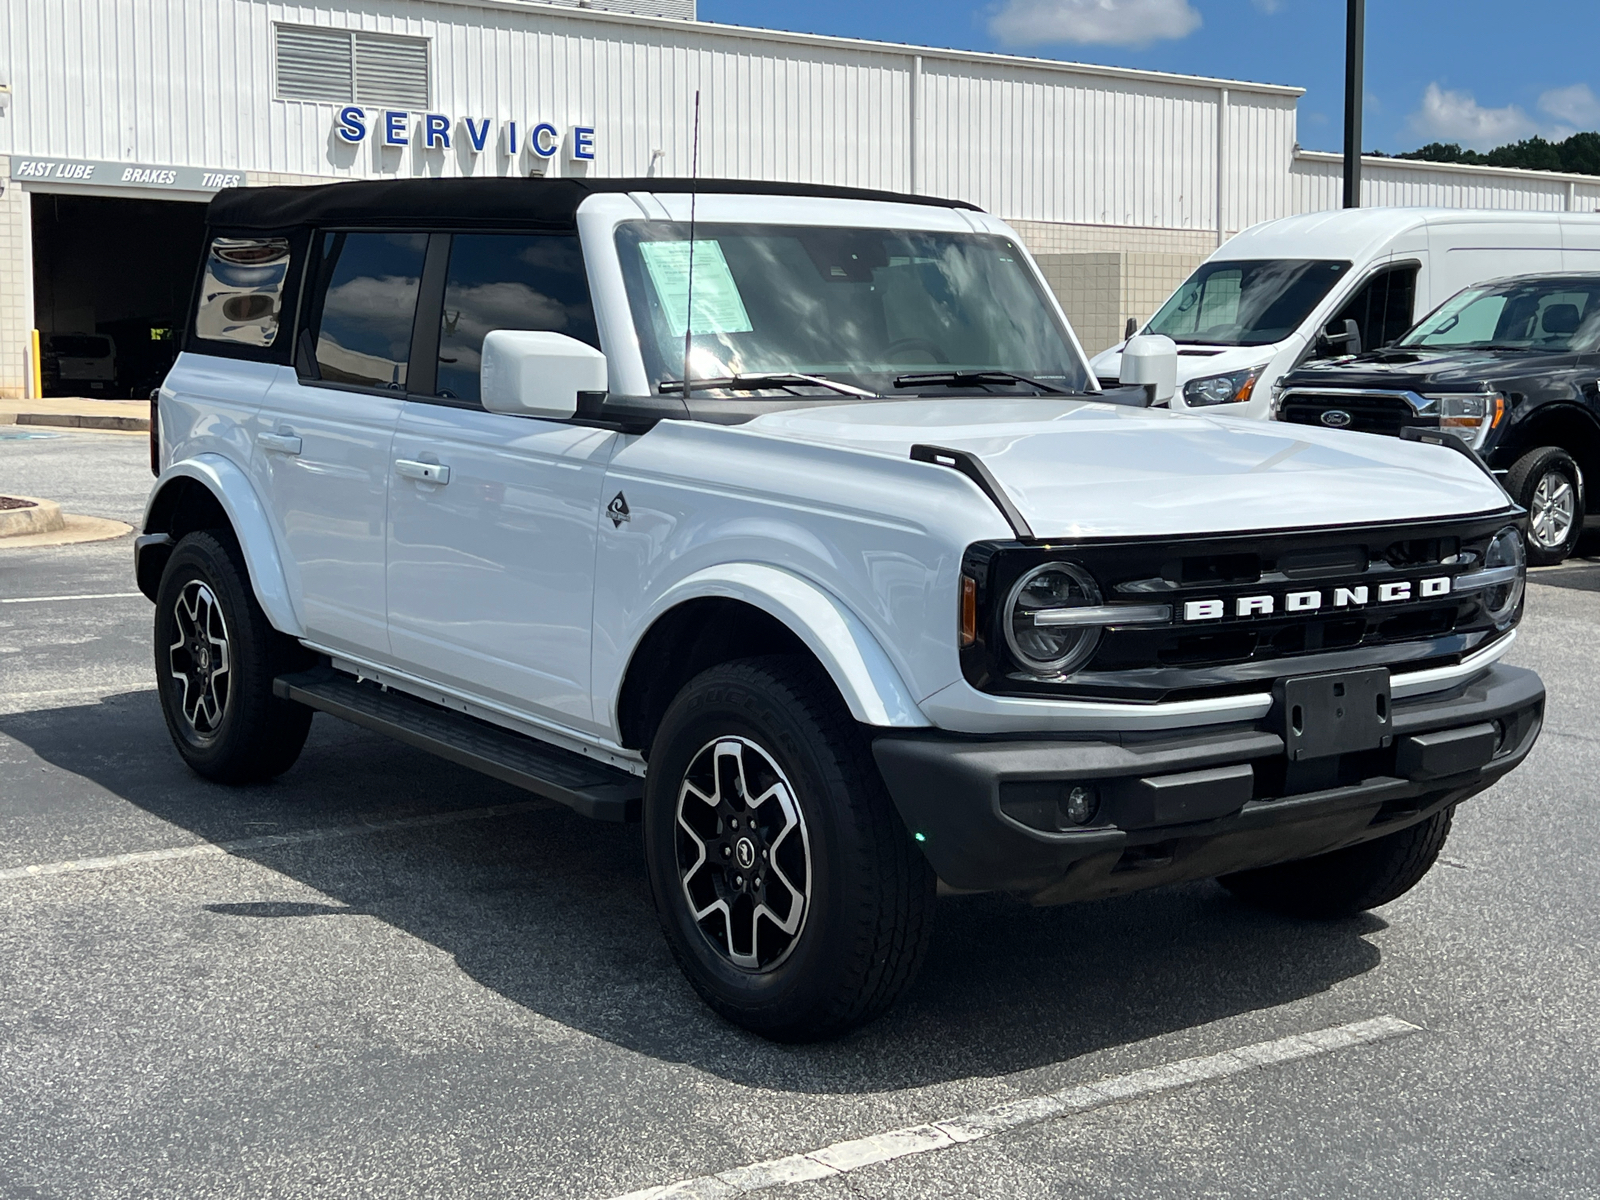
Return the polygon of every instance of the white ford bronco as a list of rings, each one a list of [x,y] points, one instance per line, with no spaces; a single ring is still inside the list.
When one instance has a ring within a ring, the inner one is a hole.
[[[1312,918],[1383,905],[1416,884],[1438,855],[1456,806],[1520,764],[1539,735],[1545,693],[1535,674],[1502,664],[1523,609],[1525,515],[1464,447],[1162,411],[1175,371],[1171,343],[1149,338],[1129,350],[1118,389],[1103,392],[1034,263],[1005,224],[962,203],[798,185],[660,180],[464,179],[225,191],[215,199],[185,347],[155,400],[152,493],[135,557],[139,588],[155,602],[155,664],[171,738],[193,769],[223,783],[271,778],[293,765],[317,709],[383,732],[606,821],[639,821],[660,923],[690,982],[720,1014],[775,1039],[828,1037],[882,1012],[915,974],[940,891],[1000,890],[1046,905],[1213,877],[1247,901]]]

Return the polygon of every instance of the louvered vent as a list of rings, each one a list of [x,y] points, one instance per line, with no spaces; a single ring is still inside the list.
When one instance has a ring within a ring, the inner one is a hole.
[[[280,24],[276,30],[277,63],[276,65],[278,98],[348,104],[352,97],[352,54],[350,32]]]
[[[416,111],[428,108],[430,94],[428,40],[294,25],[276,26],[276,95],[281,99],[394,106]]]
[[[357,104],[388,104],[423,110],[429,103],[428,42],[423,39],[389,37],[358,33],[355,37],[355,87]]]

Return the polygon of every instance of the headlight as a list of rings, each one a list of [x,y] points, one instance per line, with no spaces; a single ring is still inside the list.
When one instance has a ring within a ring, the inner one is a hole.
[[[1475,449],[1482,446],[1489,432],[1499,424],[1505,413],[1505,396],[1497,391],[1485,393],[1428,395],[1423,397],[1424,402],[1418,411],[1420,415],[1438,417],[1439,429],[1455,433]]]
[[[1004,630],[1007,643],[1018,663],[1030,672],[1042,676],[1061,676],[1081,666],[1092,656],[1102,634],[1100,625],[1039,623],[1039,614],[1063,615],[1063,610],[1100,608],[1102,596],[1093,578],[1079,567],[1065,563],[1047,563],[1025,574],[1012,588],[1004,616]]]
[[[1184,387],[1184,399],[1186,404],[1192,407],[1205,407],[1231,403],[1243,403],[1250,399],[1256,385],[1265,368],[1256,368],[1189,381]]]
[[[1514,568],[1513,574],[1505,583],[1486,589],[1483,601],[1486,611],[1496,625],[1503,628],[1515,614],[1522,599],[1525,586],[1526,561],[1522,536],[1515,527],[1507,527],[1496,534],[1486,550],[1483,567],[1485,571],[1501,568]]]

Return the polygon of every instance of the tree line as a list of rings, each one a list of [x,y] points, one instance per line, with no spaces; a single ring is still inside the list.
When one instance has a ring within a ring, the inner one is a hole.
[[[1560,142],[1553,142],[1537,136],[1498,147],[1484,153],[1464,148],[1456,143],[1430,143],[1413,151],[1390,155],[1380,151],[1368,152],[1376,156],[1441,163],[1452,163],[1596,175],[1600,175],[1600,132],[1579,132]]]

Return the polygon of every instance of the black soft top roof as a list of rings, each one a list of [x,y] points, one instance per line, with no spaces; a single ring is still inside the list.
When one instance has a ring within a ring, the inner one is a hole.
[[[606,179],[489,177],[361,181],[301,187],[226,188],[211,199],[207,223],[219,230],[284,230],[307,225],[413,226],[422,223],[432,226],[480,227],[497,225],[560,230],[575,229],[577,207],[591,194],[636,192],[767,195],[871,200],[979,210],[966,202],[880,191],[809,184],[743,180],[663,178],[610,178]]]

